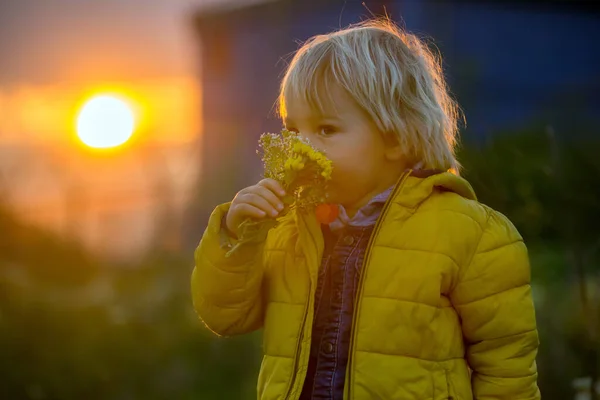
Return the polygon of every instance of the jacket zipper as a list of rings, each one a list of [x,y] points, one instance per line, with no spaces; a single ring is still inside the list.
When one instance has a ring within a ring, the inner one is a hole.
[[[447,400],[453,400],[454,398],[452,394],[453,392],[451,388],[450,378],[449,377],[448,372],[445,368],[444,370],[445,376],[446,377],[447,389]]]
[[[351,383],[354,373],[352,365],[355,355],[354,344],[356,337],[356,327],[360,306],[362,299],[362,294],[364,278],[366,274],[367,267],[370,263],[371,249],[381,227],[383,221],[389,209],[390,204],[394,199],[399,191],[403,186],[406,180],[411,174],[413,170],[409,170],[402,175],[393,191],[390,195],[385,204],[380,216],[377,220],[373,233],[370,238],[367,247],[364,258],[363,269],[360,275],[357,289],[356,300],[353,313],[351,332],[351,337],[349,347],[351,353],[348,362],[347,370],[348,370],[347,376],[348,398],[349,400],[353,399],[352,392],[352,387]]]

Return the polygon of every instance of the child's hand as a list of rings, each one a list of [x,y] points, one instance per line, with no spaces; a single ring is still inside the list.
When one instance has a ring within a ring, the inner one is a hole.
[[[278,182],[272,179],[263,179],[257,184],[243,189],[237,193],[232,202],[226,218],[226,225],[228,230],[237,237],[239,224],[247,218],[253,218],[260,219],[266,216],[276,217],[284,207],[284,205],[281,199],[285,194],[284,190]]]

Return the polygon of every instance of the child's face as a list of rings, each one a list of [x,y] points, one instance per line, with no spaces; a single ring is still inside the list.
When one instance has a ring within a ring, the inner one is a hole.
[[[298,132],[307,139],[318,149],[324,151],[333,164],[333,173],[329,193],[330,202],[344,205],[349,214],[353,214],[374,196],[394,184],[400,171],[397,164],[398,160],[392,155],[390,146],[386,146],[383,136],[372,121],[344,90],[338,87],[331,93],[332,103],[320,112],[301,101],[286,100],[287,115],[285,123],[287,130]]]

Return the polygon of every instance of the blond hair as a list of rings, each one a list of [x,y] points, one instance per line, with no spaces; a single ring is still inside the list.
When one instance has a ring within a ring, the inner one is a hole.
[[[448,170],[458,174],[459,164],[455,156],[459,110],[448,92],[442,69],[440,57],[436,57],[421,40],[414,35],[406,32],[386,18],[369,20],[329,34],[313,36],[295,54],[282,81],[279,99],[279,113],[282,119],[286,118],[286,98],[294,98],[304,101],[312,107],[322,110],[330,90],[332,83],[344,89],[367,114],[382,133],[395,135],[409,162],[422,162],[422,168]]]

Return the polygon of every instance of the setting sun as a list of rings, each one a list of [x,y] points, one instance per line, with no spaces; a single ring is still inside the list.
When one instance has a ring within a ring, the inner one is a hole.
[[[80,112],[77,119],[77,133],[81,141],[88,146],[95,148],[109,148],[118,146],[127,142],[133,133],[135,125],[135,119],[132,110],[126,102],[116,97],[108,95],[101,95],[93,98],[85,103]]]

